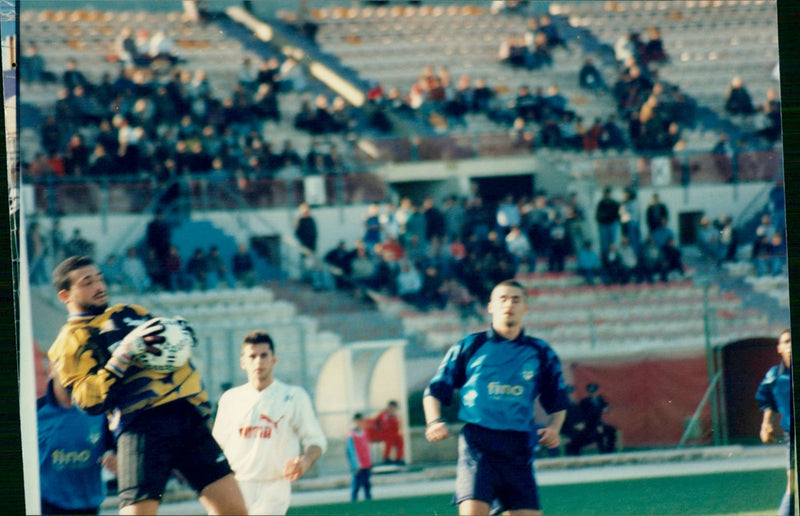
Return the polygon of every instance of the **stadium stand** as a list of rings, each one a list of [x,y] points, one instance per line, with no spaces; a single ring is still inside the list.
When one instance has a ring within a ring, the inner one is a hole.
[[[322,205],[337,206],[381,202],[400,195],[384,174],[384,165],[408,162],[459,163],[478,157],[539,159],[546,163],[571,162],[575,167],[564,183],[592,181],[598,185],[653,187],[656,165],[665,168],[669,185],[763,182],[766,190],[781,176],[780,141],[769,145],[747,136],[754,128],[754,117],[729,117],[723,107],[732,76],[740,75],[758,104],[776,84],[771,73],[777,59],[776,2],[759,0],[684,1],[550,2],[549,13],[567,43],[552,50],[553,65],[526,71],[500,62],[497,51],[508,37],[526,33],[528,13],[492,13],[486,2],[382,6],[310,1],[310,17],[317,29],[312,39],[293,31],[286,18],[265,19],[283,44],[312,57],[352,83],[366,96],[379,85],[385,95],[394,87],[406,98],[425,67],[446,68],[454,84],[460,75],[486,79],[503,106],[513,101],[520,87],[557,85],[572,110],[587,122],[616,115],[627,134],[627,123],[610,91],[588,92],[578,86],[578,75],[587,55],[593,58],[607,84],[613,85],[620,72],[613,45],[630,33],[658,26],[668,60],[653,65],[654,76],[684,93],[697,105],[697,119],[681,125],[682,150],[667,149],[657,162],[631,148],[608,150],[575,150],[522,146],[511,136],[509,120],[468,112],[465,124],[427,124],[391,111],[392,131],[381,134],[363,125],[362,111],[354,109],[350,130],[318,137],[296,127],[293,120],[320,93],[332,100],[337,92],[309,75],[310,91],[279,93],[280,119],[262,124],[264,139],[291,140],[302,158],[318,143],[327,150],[334,145],[345,155],[346,165],[322,178]],[[775,335],[785,323],[788,306],[787,276],[756,278],[745,246],[734,260],[716,268],[693,254],[691,244],[683,248],[693,277],[653,284],[585,286],[569,257],[566,272],[518,274],[535,299],[527,322],[568,361],[648,352],[661,357],[677,351],[701,353],[709,338],[717,345],[753,336]],[[256,325],[271,331],[279,342],[293,343],[280,353],[288,381],[306,383],[331,353],[352,340],[391,333],[410,339],[410,356],[437,356],[465,332],[483,330],[485,322],[462,321],[454,307],[423,312],[386,293],[370,292],[370,301],[343,302],[346,292],[315,292],[306,284],[261,281],[259,287],[183,292],[151,292],[134,300],[157,311],[186,316],[205,337],[198,350],[213,398],[224,384],[240,377],[234,358],[242,333]],[[246,57],[256,64],[285,55],[277,45],[255,39],[250,29],[222,13],[207,23],[185,24],[179,12],[51,10],[21,10],[20,28],[25,40],[37,42],[50,70],[61,72],[71,57],[95,85],[108,73],[115,77],[120,66],[109,50],[124,27],[162,29],[175,41],[176,70],[206,71],[211,91],[221,100],[233,96]],[[247,240],[253,233],[236,213],[253,210],[294,208],[309,191],[303,176],[287,179],[256,173],[211,181],[204,170],[189,178],[185,194],[195,212],[220,210],[231,215],[225,223],[218,221],[182,236],[181,255],[188,258],[196,240],[214,234],[231,253],[234,240]],[[143,169],[141,177],[36,181],[34,198],[40,213],[55,216],[149,214],[165,190],[158,177]],[[23,159],[29,162],[42,150],[39,128],[45,116],[56,111],[59,83],[21,83]],[[735,218],[744,236],[761,213],[772,209],[763,194]],[[729,162],[710,152],[723,132],[728,133],[739,155]],[[169,67],[148,69],[147,80],[159,83],[169,76]],[[139,230],[119,236],[119,250],[131,243],[124,238],[139,238]],[[352,217],[340,225],[362,228],[360,218]],[[81,131],[92,138],[97,128],[90,124]]]

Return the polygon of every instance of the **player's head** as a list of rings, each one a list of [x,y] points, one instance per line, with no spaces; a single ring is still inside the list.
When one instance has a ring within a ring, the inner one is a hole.
[[[517,281],[512,279],[503,281],[496,285],[491,292],[490,299],[488,306],[488,311],[492,316],[492,324],[495,329],[512,328],[520,326],[523,318],[527,312],[528,308],[524,286]]]
[[[394,414],[397,412],[398,408],[398,402],[395,400],[390,400],[387,404],[387,409],[388,409],[390,413]]]
[[[269,334],[262,330],[256,330],[247,334],[244,338],[242,344],[240,362],[241,367],[247,374],[249,383],[257,389],[262,390],[271,384],[273,380],[273,371],[277,358],[274,353],[274,344]]]
[[[63,261],[54,269],[52,278],[59,300],[65,304],[70,314],[84,313],[89,314],[100,314],[107,308],[108,304],[106,285],[102,274],[97,266],[89,256],[71,256]]]
[[[792,347],[791,344],[791,331],[788,327],[780,333],[777,348],[779,353],[783,359],[784,363],[788,366],[792,365],[791,364]]]
[[[364,422],[363,414],[359,412],[358,412],[353,415],[352,421],[353,425],[356,429],[362,429]]]

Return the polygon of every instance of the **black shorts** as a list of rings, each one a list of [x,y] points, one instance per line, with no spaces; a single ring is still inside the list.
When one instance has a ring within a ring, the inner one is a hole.
[[[198,494],[207,486],[232,472],[227,460],[197,409],[186,401],[178,400],[146,411],[139,415],[119,437],[117,443],[118,469],[118,488],[121,507],[147,499],[160,501],[172,469],[178,470]]]
[[[459,437],[456,490],[453,502],[458,503],[469,499],[482,501],[491,505],[499,503],[503,510],[541,510],[533,470],[533,459],[528,432],[505,431],[493,430],[470,424],[465,424]]]

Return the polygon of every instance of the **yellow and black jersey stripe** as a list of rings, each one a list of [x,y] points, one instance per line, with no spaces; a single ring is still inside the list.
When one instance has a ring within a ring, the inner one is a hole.
[[[140,306],[119,304],[108,308],[103,314],[71,317],[62,329],[48,352],[48,356],[64,385],[72,390],[73,401],[84,410],[90,413],[110,412],[111,428],[117,435],[142,411],[174,401],[184,399],[196,407],[205,418],[211,414],[210,402],[199,373],[190,362],[174,371],[166,373],[143,368],[134,362],[121,378],[104,367],[113,351],[126,334],[151,316],[147,310]]]

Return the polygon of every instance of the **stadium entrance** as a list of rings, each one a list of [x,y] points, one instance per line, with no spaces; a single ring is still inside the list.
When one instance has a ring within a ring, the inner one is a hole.
[[[482,177],[471,179],[477,188],[477,192],[482,196],[485,203],[493,205],[498,202],[509,193],[514,194],[514,197],[518,199],[522,196],[533,196],[535,189],[535,174],[531,173],[529,174]]]

